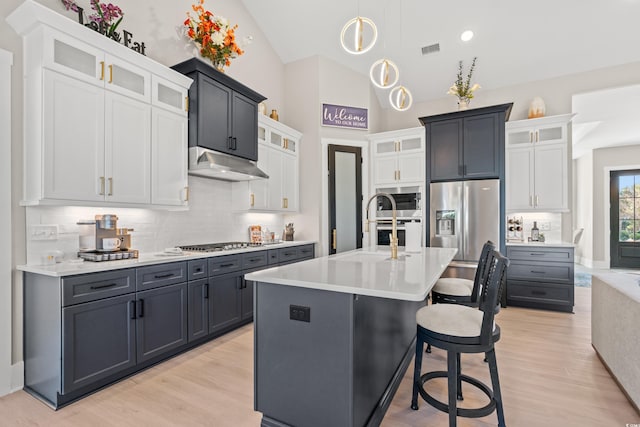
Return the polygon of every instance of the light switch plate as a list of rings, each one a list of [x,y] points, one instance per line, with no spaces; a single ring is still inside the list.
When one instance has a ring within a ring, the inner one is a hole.
[[[30,240],[58,240],[58,224],[41,224],[39,225],[32,225],[30,228]]]

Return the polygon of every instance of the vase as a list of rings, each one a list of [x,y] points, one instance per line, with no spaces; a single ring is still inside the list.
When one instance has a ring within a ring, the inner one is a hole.
[[[459,99],[458,102],[458,110],[467,110],[469,107],[469,100],[467,99]]]
[[[270,118],[277,121],[279,120],[278,114],[276,109],[273,109],[270,115]]]

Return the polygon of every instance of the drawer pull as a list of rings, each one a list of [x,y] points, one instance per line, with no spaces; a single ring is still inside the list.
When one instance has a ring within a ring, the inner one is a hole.
[[[546,274],[546,272],[544,271],[540,271],[532,270],[529,272],[536,274]]]
[[[248,261],[252,263],[261,261],[261,258],[252,258],[254,259],[251,259]]]
[[[196,267],[195,272],[200,272],[203,270],[201,268],[197,268]]]
[[[545,291],[538,291],[534,290],[530,292],[532,293],[530,294],[534,295],[538,295],[543,296],[547,294]]]
[[[226,268],[234,266],[234,263],[228,263],[226,264],[222,264],[221,263],[220,268]]]
[[[284,255],[287,256],[291,256],[295,255],[295,252],[285,252]]]
[[[165,273],[167,274],[155,275],[154,278],[156,279],[160,279],[172,277],[175,274],[171,273]]]
[[[543,256],[546,254],[544,253],[530,253],[531,256]]]
[[[112,283],[110,284],[94,286],[91,286],[90,289],[92,290],[96,290],[110,288],[117,286],[117,284],[116,283]]]

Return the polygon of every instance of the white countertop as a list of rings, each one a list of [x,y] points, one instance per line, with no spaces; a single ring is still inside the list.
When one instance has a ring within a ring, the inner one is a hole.
[[[294,246],[298,246],[315,243],[315,241],[290,241],[274,244],[270,244],[257,247],[251,247],[239,249],[205,253],[203,252],[189,252],[185,251],[181,254],[170,254],[162,252],[148,253],[140,252],[138,258],[134,259],[94,262],[89,261],[77,262],[66,261],[52,265],[22,265],[16,266],[17,270],[50,276],[57,277],[113,270],[138,267],[172,262],[185,261],[213,257],[260,251],[271,249],[276,249]]]
[[[568,242],[506,242],[506,246],[513,246],[536,247],[561,247],[565,248],[569,247],[574,248],[575,244]]]
[[[456,254],[457,248],[422,248],[418,253],[407,253],[400,247],[398,260],[390,260],[390,250],[388,246],[378,246],[371,248],[359,249],[330,256],[317,258],[289,265],[267,269],[245,275],[246,279],[260,282],[370,296],[411,301],[423,301],[433,286]]]

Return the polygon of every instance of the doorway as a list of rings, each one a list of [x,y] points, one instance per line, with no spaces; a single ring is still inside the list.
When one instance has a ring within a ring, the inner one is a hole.
[[[610,178],[610,240],[610,268],[640,268],[640,170],[610,171]]]
[[[330,144],[328,148],[328,158],[329,180],[328,197],[329,219],[329,255],[362,247],[362,155],[360,147],[336,145]]]

